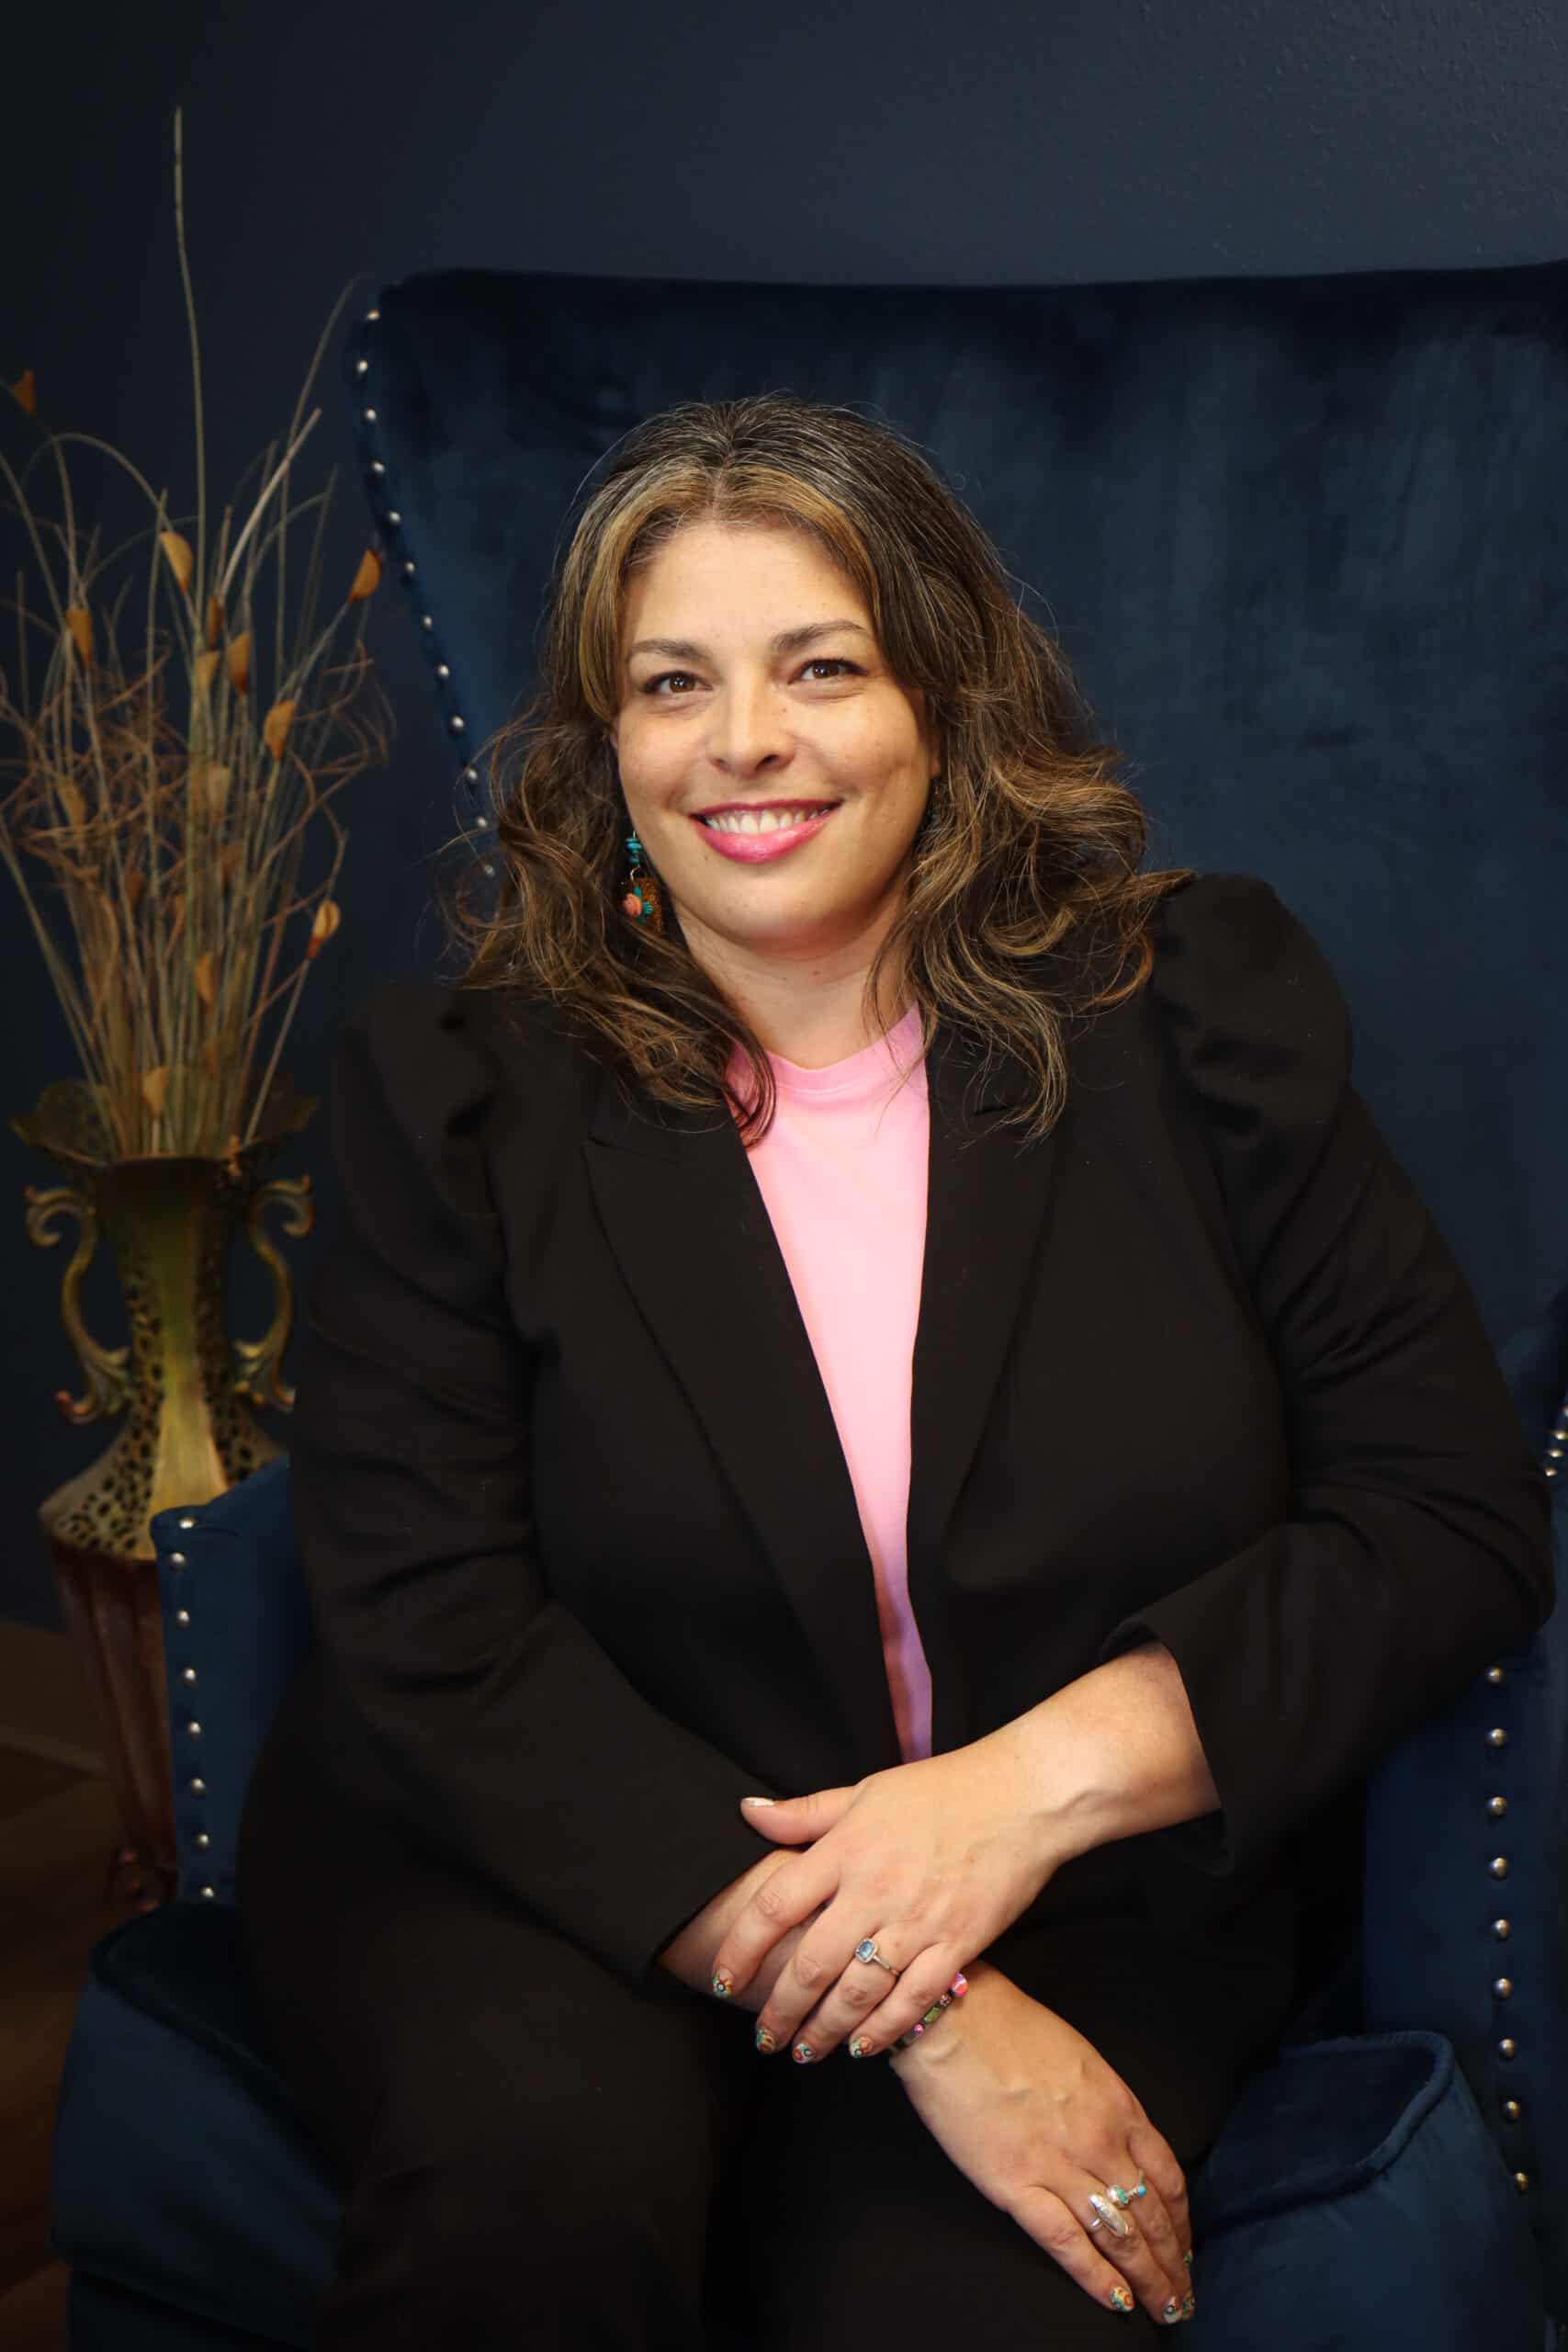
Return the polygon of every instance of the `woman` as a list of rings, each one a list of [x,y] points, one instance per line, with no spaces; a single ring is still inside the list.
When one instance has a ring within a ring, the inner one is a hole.
[[[1174,2324],[1194,2308],[1187,2176],[1340,1946],[1358,1895],[1359,1795],[1379,1755],[1550,1613],[1547,1494],[1462,1274],[1350,1084],[1348,1020],[1325,959],[1267,883],[1244,874],[1138,873],[1146,820],[980,528],[917,449],[852,412],[774,394],[656,416],[619,447],[581,516],[555,590],[536,704],[500,748],[499,908],[457,920],[475,951],[458,983],[389,982],[344,1026],[331,1100],[344,1214],[312,1285],[292,1432],[292,1493],[320,1641],[278,1717],[250,1792],[238,1892],[248,1960],[300,2109],[343,2171],[345,2226],[322,2346],[695,2347],[721,2308],[757,2348],[1098,2346],[1133,2309]]]

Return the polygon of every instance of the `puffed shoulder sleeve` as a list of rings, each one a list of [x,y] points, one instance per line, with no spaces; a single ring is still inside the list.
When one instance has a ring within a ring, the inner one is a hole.
[[[760,1848],[737,1803],[754,1778],[645,1700],[575,1615],[549,1595],[536,1545],[530,1476],[531,1355],[506,1300],[504,1236],[482,1148],[488,1108],[502,1076],[459,991],[431,981],[385,982],[342,1026],[331,1074],[329,1125],[340,1204],[336,1227],[309,1284],[290,1438],[290,1498],[319,1640],[409,1833],[556,1928],[639,1989],[655,1979],[657,1954],[713,1895],[756,1862]]]
[[[1156,1834],[1161,1849],[1215,1874],[1246,1869],[1371,1767],[1401,1736],[1456,1698],[1470,1676],[1529,1639],[1552,1610],[1549,1486],[1534,1457],[1465,1276],[1351,1082],[1351,1026],[1344,998],[1321,948],[1265,880],[1247,874],[1209,873],[1174,892],[1158,910],[1150,1012],[1176,1073],[1178,1099],[1199,1125],[1216,1170],[1248,1286],[1281,1382],[1292,1463],[1292,1517],[1116,1625],[1099,1662],[1152,1636],[1177,1662],[1220,1799],[1220,1810]]]

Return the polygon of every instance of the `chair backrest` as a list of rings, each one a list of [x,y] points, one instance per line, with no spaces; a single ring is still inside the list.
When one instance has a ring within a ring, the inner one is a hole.
[[[365,488],[394,577],[408,598],[453,760],[457,811],[482,852],[490,779],[480,746],[519,707],[554,566],[618,438],[648,414],[690,398],[737,398],[771,386],[871,407],[920,443],[996,538],[1026,600],[1058,636],[1154,820],[1150,862],[1262,873],[1315,934],[1341,978],[1355,1018],[1357,1082],[1457,1252],[1499,1347],[1558,1297],[1568,1315],[1568,1103],[1556,1023],[1568,978],[1568,806],[1560,783],[1568,763],[1568,262],[1513,268],[1005,289],[765,286],[495,271],[429,271],[387,286],[344,341],[344,367]]]

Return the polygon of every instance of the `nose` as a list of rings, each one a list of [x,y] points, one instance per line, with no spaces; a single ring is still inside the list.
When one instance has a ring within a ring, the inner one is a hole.
[[[709,724],[707,749],[714,764],[728,774],[745,777],[773,761],[787,757],[791,741],[782,695],[766,674],[733,680],[715,695]]]

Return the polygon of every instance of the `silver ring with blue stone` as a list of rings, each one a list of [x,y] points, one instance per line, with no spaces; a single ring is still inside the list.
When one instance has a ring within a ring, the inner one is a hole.
[[[902,1973],[878,1951],[874,1938],[866,1938],[855,1947],[854,1957],[863,1962],[875,1962],[896,1975]]]

